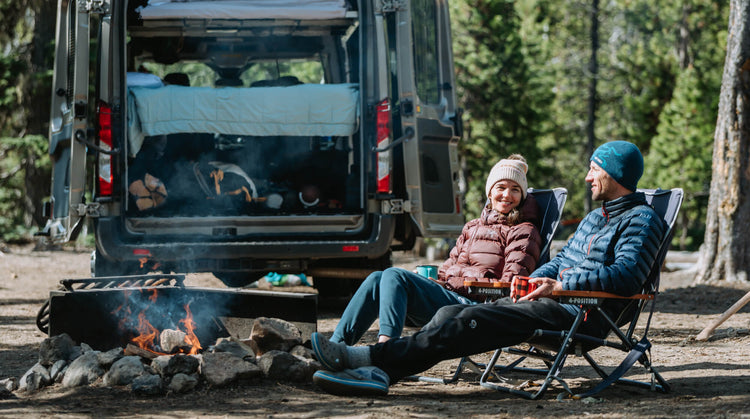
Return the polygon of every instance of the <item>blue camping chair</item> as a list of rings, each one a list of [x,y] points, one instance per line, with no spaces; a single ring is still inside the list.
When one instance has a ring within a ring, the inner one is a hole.
[[[543,395],[553,381],[561,384],[565,391],[574,398],[588,397],[596,394],[615,383],[630,385],[668,393],[670,386],[650,363],[650,343],[647,336],[659,285],[660,272],[673,235],[673,226],[682,204],[684,190],[677,188],[670,190],[643,190],[649,203],[662,218],[668,227],[641,293],[630,297],[624,297],[609,293],[593,291],[562,291],[553,293],[563,303],[576,304],[583,308],[568,331],[538,329],[528,341],[529,348],[512,347],[497,349],[488,364],[484,366],[480,384],[484,387],[511,393],[529,399],[536,399]],[[582,356],[599,376],[598,384],[592,388],[581,392],[574,392],[562,378],[563,367],[568,355]],[[610,329],[608,336],[590,336],[577,332],[588,310],[597,310],[606,319]],[[595,361],[592,349],[607,348],[622,352],[624,356],[620,364],[612,369],[605,369]],[[625,300],[629,302],[616,318],[610,318],[600,307],[609,299]],[[622,378],[637,361],[650,375],[650,380],[644,381]],[[634,332],[640,316],[650,301],[651,306],[644,332],[639,339]],[[545,377],[541,384],[526,380],[514,385],[513,377],[516,373],[537,374]],[[545,364],[545,368],[525,368],[520,366],[528,359],[539,359]],[[519,357],[503,367],[497,364],[501,352]]]

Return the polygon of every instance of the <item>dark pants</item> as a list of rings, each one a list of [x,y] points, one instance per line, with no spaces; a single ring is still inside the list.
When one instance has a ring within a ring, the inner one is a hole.
[[[530,339],[535,329],[564,330],[572,326],[575,316],[554,300],[545,298],[540,300],[514,303],[507,297],[490,304],[448,306],[439,310],[433,318],[423,329],[411,336],[391,340],[370,347],[372,364],[380,368],[389,375],[392,384],[403,378],[426,370],[443,360],[458,358],[518,344]],[[602,326],[600,319],[591,312],[581,330],[597,335]]]

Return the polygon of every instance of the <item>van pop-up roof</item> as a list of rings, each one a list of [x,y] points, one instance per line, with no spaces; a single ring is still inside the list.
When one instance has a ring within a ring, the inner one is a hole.
[[[307,20],[344,18],[348,9],[346,0],[204,0],[196,0],[164,1],[150,1],[148,5],[140,10],[141,18],[145,20],[182,18],[195,19],[282,19]]]

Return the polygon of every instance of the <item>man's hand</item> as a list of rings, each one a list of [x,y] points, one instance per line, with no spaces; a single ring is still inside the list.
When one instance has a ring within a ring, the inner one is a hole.
[[[537,287],[534,291],[523,297],[518,299],[518,301],[531,300],[536,300],[545,297],[551,297],[553,291],[562,290],[562,283],[551,278],[543,277],[537,278],[529,279],[529,284],[534,283]],[[511,298],[515,299],[515,291],[514,287],[511,287]]]

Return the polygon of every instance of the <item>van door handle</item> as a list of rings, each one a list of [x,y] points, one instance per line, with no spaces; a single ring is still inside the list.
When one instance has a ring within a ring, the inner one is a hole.
[[[411,127],[407,127],[405,130],[404,135],[399,138],[386,146],[382,148],[373,147],[371,151],[374,152],[383,152],[387,151],[404,142],[414,137],[415,133],[414,129]]]
[[[119,154],[120,150],[119,148],[115,148],[111,150],[106,150],[88,140],[85,133],[80,129],[75,132],[74,138],[77,142],[81,143],[94,150],[101,153],[109,155],[114,155]]]

